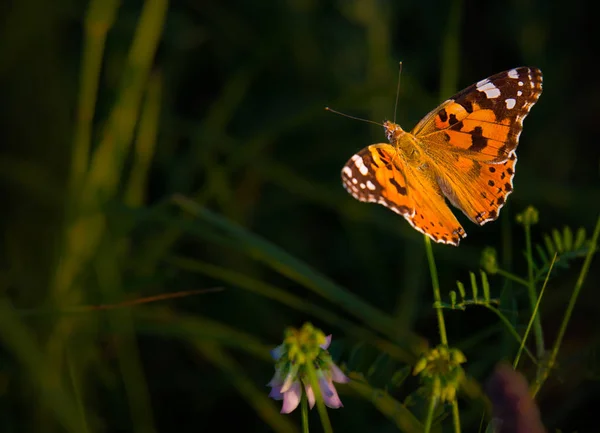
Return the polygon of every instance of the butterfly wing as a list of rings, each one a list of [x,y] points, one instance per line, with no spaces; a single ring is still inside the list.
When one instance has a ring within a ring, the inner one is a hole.
[[[517,146],[519,137],[523,127],[523,120],[540,96],[542,89],[542,74],[538,68],[521,67],[494,75],[466,88],[431,112],[413,129],[412,133],[432,147],[443,151],[448,150],[475,160],[493,163],[505,162]]]
[[[344,186],[349,193],[359,201],[379,203],[402,215],[415,229],[431,237],[434,241],[454,245],[458,245],[460,238],[467,235],[446,204],[440,187],[434,178],[425,176],[421,173],[415,173],[414,168],[406,164],[394,147],[388,144],[375,144],[365,148],[350,158],[342,170],[342,178]]]
[[[542,77],[540,69],[521,67],[497,74],[473,85],[460,92],[427,115],[413,131],[434,163],[438,183],[444,195],[470,219],[480,225],[496,219],[513,187],[512,181],[517,159],[515,151],[525,118],[542,92]]]

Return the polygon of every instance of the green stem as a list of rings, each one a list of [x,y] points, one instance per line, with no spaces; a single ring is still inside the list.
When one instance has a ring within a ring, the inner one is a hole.
[[[528,292],[532,313],[534,316],[534,330],[536,346],[536,350],[538,359],[542,358],[545,352],[543,334],[541,322],[541,315],[537,313],[535,307],[537,302],[538,296],[535,285],[535,282],[533,265],[532,244],[531,239],[530,224],[524,224],[526,240],[526,252],[528,267]]]
[[[496,273],[506,278],[522,285],[529,288],[529,283],[528,281],[517,276],[507,271],[500,269],[498,269]]]
[[[488,309],[498,316],[498,317],[505,325],[509,332],[517,341],[521,345],[522,345],[525,352],[530,358],[534,364],[539,363],[535,357],[528,348],[523,345],[523,344],[523,340],[516,330],[514,328],[512,324],[506,316],[501,313],[498,309],[488,304],[484,304],[484,307]]]
[[[433,420],[433,417],[437,401],[437,398],[434,391],[431,396],[427,414],[427,417],[424,424],[424,433],[428,433],[430,432]],[[432,389],[436,389],[435,385]]]
[[[330,420],[328,416],[327,410],[324,403],[321,391],[318,381],[315,369],[311,364],[307,364],[306,368],[309,378],[309,382],[312,388],[315,395],[317,409],[320,416],[321,421],[323,428],[324,433],[333,433],[333,431]]]
[[[438,279],[437,271],[435,263],[430,239],[428,236],[424,236],[425,241],[425,245],[429,266],[432,282],[433,291],[435,308],[436,308],[440,336],[440,340],[443,345],[448,345],[445,323]]]
[[[523,337],[518,351],[513,364],[513,369],[517,370],[518,363],[523,350],[526,349],[525,346],[526,341],[531,329],[534,322],[534,316],[535,318],[539,309],[539,305],[543,296],[546,287],[552,270],[554,265],[557,258],[557,253],[555,253],[549,269],[546,276],[542,289],[538,298],[533,312]]]
[[[458,402],[455,397],[452,402],[452,406],[453,424],[455,433],[460,433],[461,431],[460,415],[458,406]]]
[[[302,429],[303,433],[309,433],[308,414],[308,409],[307,398],[305,394],[303,394],[301,400],[301,409],[302,425]]]
[[[598,247],[598,239],[600,235],[600,215],[599,215],[585,260],[574,288],[557,337],[551,352],[547,366],[541,373],[533,385],[531,393],[534,398],[535,396],[547,378],[551,369],[555,364],[556,360],[566,329],[574,308],[575,304],[588,272],[593,257]]]

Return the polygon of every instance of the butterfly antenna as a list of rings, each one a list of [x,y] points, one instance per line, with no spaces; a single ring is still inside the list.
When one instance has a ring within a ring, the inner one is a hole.
[[[374,124],[379,126],[383,126],[383,124],[373,121],[353,116],[337,111],[328,107],[325,107],[325,110],[348,118]]]
[[[396,123],[396,118],[398,102],[399,98],[400,86],[401,77],[402,67],[402,62],[399,62],[398,82],[397,85],[397,91],[395,103],[394,114],[394,123]]]

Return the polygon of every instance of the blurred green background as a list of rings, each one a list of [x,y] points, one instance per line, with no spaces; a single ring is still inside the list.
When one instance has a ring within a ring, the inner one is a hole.
[[[544,72],[544,92],[526,121],[520,142],[514,192],[497,222],[478,228],[456,212],[468,235],[459,248],[434,245],[443,297],[478,268],[483,246],[496,247],[503,267],[525,276],[524,236],[514,217],[530,204],[540,210],[540,223],[532,228],[533,242],[542,242],[542,234],[566,226],[592,231],[600,209],[600,149],[597,136],[600,83],[595,65],[598,37],[597,23],[586,2],[510,1],[506,2],[450,1],[318,0],[247,1],[21,0],[0,3],[0,178],[2,182],[0,289],[0,432],[189,432],[240,429],[250,432],[299,430],[299,413],[279,416],[280,403],[265,398],[273,367],[267,350],[281,343],[284,328],[310,321],[335,337],[331,352],[339,363],[368,376],[370,383],[402,401],[411,387],[394,388],[390,374],[415,360],[425,341],[435,346],[439,339],[422,236],[387,208],[356,202],[341,186],[340,167],[361,147],[386,140],[381,128],[327,113],[324,106],[379,122],[393,117],[399,60],[403,62],[397,120],[407,130],[455,91],[500,71],[523,65],[538,67]],[[553,431],[597,431],[586,417],[600,399],[598,261],[591,267],[561,351],[559,366],[539,395],[544,422]],[[482,383],[497,361],[514,357],[515,344],[490,312],[476,308],[446,314],[450,343],[466,352],[468,374]],[[397,432],[395,424],[354,391],[340,386],[344,409],[330,412],[335,431]],[[552,343],[583,260],[578,259],[552,279],[540,309],[548,347]],[[479,391],[460,397],[464,431],[479,431],[482,409]],[[393,361],[369,345],[371,332],[394,339],[400,351]],[[527,297],[516,286],[510,295],[521,325],[528,322]],[[493,297],[512,287],[504,279],[490,275]],[[136,304],[155,296],[201,290],[200,294]],[[524,361],[524,372],[530,379],[536,371]]]

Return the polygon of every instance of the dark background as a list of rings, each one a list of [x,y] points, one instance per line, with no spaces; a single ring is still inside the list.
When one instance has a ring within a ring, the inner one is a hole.
[[[127,90],[139,86],[140,108],[115,114],[133,126],[132,135],[109,152],[112,188],[75,200],[69,188],[80,107],[83,60],[94,51],[84,31],[88,2],[20,0],[0,4],[0,178],[2,182],[0,288],[4,302],[0,359],[0,431],[69,431],[113,432],[140,431],[182,432],[228,430],[240,426],[246,431],[288,431],[269,414],[280,410],[277,402],[258,400],[273,372],[267,350],[280,343],[285,327],[311,321],[339,341],[331,350],[339,363],[364,374],[382,367],[376,351],[338,322],[329,324],[320,314],[252,292],[239,276],[267,285],[369,328],[322,291],[279,269],[271,260],[256,260],[266,246],[239,247],[244,241],[228,241],[207,218],[194,218],[168,200],[178,193],[211,210],[219,222],[231,222],[281,248],[274,256],[292,255],[394,320],[400,330],[411,330],[436,345],[439,339],[422,236],[401,218],[380,206],[358,203],[343,190],[339,172],[349,157],[363,146],[385,140],[382,128],[327,113],[324,106],[378,122],[393,118],[399,60],[403,64],[396,120],[407,130],[453,92],[500,71],[523,65],[540,67],[544,75],[544,92],[528,117],[520,141],[514,190],[498,221],[480,228],[458,215],[468,235],[458,248],[434,245],[443,298],[478,268],[483,247],[496,247],[501,266],[525,278],[524,234],[514,217],[530,205],[539,210],[539,223],[531,229],[534,244],[554,228],[584,227],[590,237],[600,210],[598,123],[597,22],[585,2],[512,1],[504,2],[453,1],[299,0],[252,2],[170,1],[156,48],[145,74],[127,66],[127,58],[145,2],[126,0],[115,11],[114,21],[92,20],[87,29],[108,31],[101,58],[90,140],[93,152],[111,135],[110,120]],[[598,261],[593,261],[568,329],[557,368],[539,395],[544,422],[553,431],[596,431],[586,417],[600,397],[599,376]],[[516,348],[495,316],[481,308],[446,312],[450,343],[464,350],[468,374],[483,382],[497,361],[514,357]],[[540,309],[548,348],[553,342],[584,259],[578,257],[550,281]],[[393,431],[395,426],[364,399],[341,387],[345,409],[330,412],[335,431]],[[526,325],[529,315],[525,290],[498,276],[490,276],[493,297],[510,288],[510,306],[520,312],[517,324]],[[224,290],[149,304],[97,311],[98,307],[182,291],[213,288]],[[478,431],[482,412],[477,398],[461,397],[464,431]],[[151,149],[144,153],[134,149],[144,125],[138,114],[146,107],[158,108],[155,120],[149,115]],[[402,401],[416,384],[395,389],[386,373],[371,382]],[[126,194],[141,154],[149,157],[133,199]],[[56,284],[56,273],[68,259],[77,266],[69,285]],[[80,216],[100,215],[105,227],[99,232],[82,222]],[[536,375],[532,364],[524,361],[523,370],[530,380]],[[84,247],[67,249],[68,232]],[[193,269],[182,265],[182,257],[203,264]],[[285,419],[299,425],[298,411]]]

